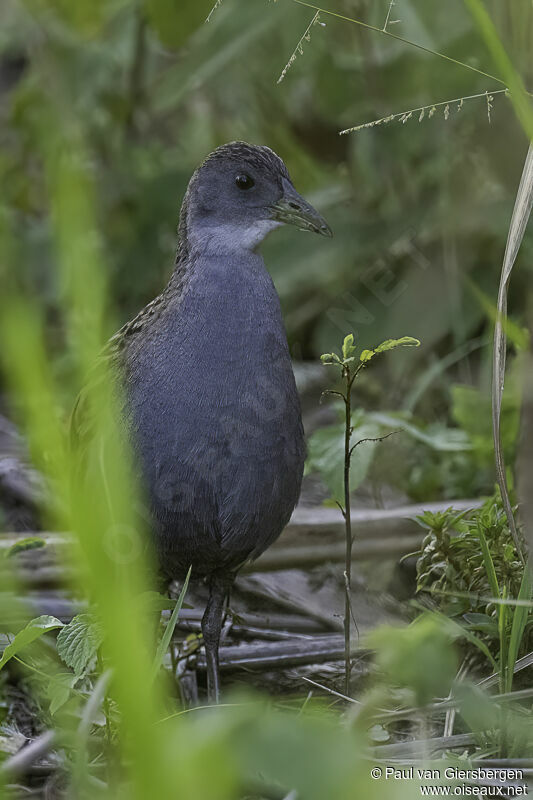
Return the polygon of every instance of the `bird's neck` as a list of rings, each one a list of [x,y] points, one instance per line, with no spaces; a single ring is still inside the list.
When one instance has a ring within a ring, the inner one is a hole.
[[[210,328],[219,318],[225,328],[243,324],[243,319],[267,318],[277,325],[281,324],[278,296],[261,254],[242,249],[234,250],[227,254],[209,249],[200,255],[191,250],[185,261],[178,260],[166,292],[180,304],[176,320],[180,326],[186,318],[190,328],[194,319],[203,327],[207,321]]]
[[[188,232],[189,249],[193,257],[208,257],[241,258],[249,254],[255,253],[265,236],[281,224],[272,220],[258,220],[246,225],[236,222],[230,222],[223,224],[211,224],[204,222],[191,228]]]
[[[180,241],[178,255],[191,260],[207,257],[222,257],[230,259],[234,257],[241,257],[248,252],[254,253],[262,241],[271,231],[280,226],[279,222],[267,219],[247,220],[230,219],[222,221],[204,214],[191,202],[189,189],[184,199],[180,215],[179,234]]]

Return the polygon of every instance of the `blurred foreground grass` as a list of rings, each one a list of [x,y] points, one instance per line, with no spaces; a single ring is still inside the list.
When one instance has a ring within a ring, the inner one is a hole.
[[[180,193],[197,161],[219,141],[238,137],[268,142],[291,163],[297,184],[317,192],[319,207],[329,209],[338,244],[326,265],[308,241],[289,239],[269,244],[267,257],[283,297],[294,354],[305,358],[331,348],[341,330],[362,329],[368,345],[413,327],[433,355],[409,372],[401,364],[389,374],[398,395],[403,381],[420,385],[416,408],[439,419],[450,413],[446,369],[466,383],[486,383],[486,363],[470,357],[472,340],[487,333],[486,311],[460,280],[463,273],[491,297],[496,279],[494,252],[503,250],[511,188],[519,168],[523,139],[504,97],[494,106],[492,127],[481,127],[480,114],[465,109],[451,120],[416,122],[337,140],[337,130],[397,110],[491,88],[471,82],[481,80],[406,50],[401,43],[365,38],[364,32],[328,19],[326,29],[313,28],[312,38],[277,90],[274,82],[303,31],[301,10],[291,3],[223,2],[207,27],[200,25],[211,4],[115,0],[108,2],[42,0],[38,3],[9,2],[0,9],[2,69],[0,325],[3,386],[53,498],[45,512],[47,527],[73,532],[82,593],[94,603],[104,638],[98,667],[80,683],[74,682],[50,645],[54,633],[17,654],[16,675],[32,679],[39,729],[53,728],[64,759],[59,771],[71,797],[229,799],[250,796],[310,800],[420,796],[417,785],[371,780],[371,746],[388,714],[407,709],[425,731],[431,713],[419,707],[452,693],[479,755],[531,756],[530,709],[496,701],[466,681],[453,684],[458,671],[455,630],[440,615],[428,615],[404,630],[379,630],[373,638],[378,672],[374,686],[343,715],[318,703],[288,712],[258,697],[230,697],[226,706],[183,713],[170,683],[152,671],[155,646],[143,597],[156,584],[149,541],[134,512],[137,493],[128,452],[112,424],[116,392],[110,375],[99,384],[92,465],[80,486],[68,446],[67,424],[71,403],[116,322],[158,291],[174,245],[173,227]],[[433,47],[479,63],[477,40],[460,3],[450,7],[404,2],[395,11],[413,36]],[[518,63],[528,52],[532,10],[514,3],[493,5]],[[21,609],[22,592],[6,561],[2,566],[1,618]],[[339,2],[338,9],[383,21],[389,4]],[[67,680],[68,701],[52,713],[48,688]],[[518,280],[514,309],[523,310],[527,274]]]

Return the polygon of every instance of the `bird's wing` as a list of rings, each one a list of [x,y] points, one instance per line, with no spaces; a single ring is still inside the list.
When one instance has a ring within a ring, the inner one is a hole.
[[[113,343],[114,336],[108,343],[89,372],[85,384],[79,393],[74,404],[70,417],[69,434],[71,453],[77,461],[81,467],[89,444],[96,434],[96,417],[94,403],[103,396],[103,390],[105,383],[114,367],[118,363],[120,350]]]
[[[148,322],[165,306],[165,291],[143,308],[138,314],[123,325],[108,341],[89,373],[85,384],[78,395],[73,408],[70,419],[70,443],[72,452],[82,455],[95,433],[95,417],[93,405],[95,398],[102,398],[102,388],[105,381],[117,375],[123,368],[125,352],[140,333],[145,329]]]

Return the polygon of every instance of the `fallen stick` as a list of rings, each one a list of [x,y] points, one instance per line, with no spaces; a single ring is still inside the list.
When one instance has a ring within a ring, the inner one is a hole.
[[[341,660],[344,656],[344,641],[341,636],[331,635],[326,635],[312,639],[281,642],[265,642],[258,644],[220,647],[220,669],[226,671],[242,668],[266,670]],[[206,668],[205,656],[201,654],[197,656],[197,668],[203,672]],[[366,651],[354,648],[354,654],[363,655]]]

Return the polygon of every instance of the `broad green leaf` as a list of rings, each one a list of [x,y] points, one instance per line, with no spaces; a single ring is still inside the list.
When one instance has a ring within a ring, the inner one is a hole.
[[[417,440],[438,451],[459,452],[465,452],[472,449],[472,445],[467,434],[459,428],[447,428],[438,423],[424,428],[416,424],[404,415],[384,412],[375,412],[367,416],[379,424],[389,427],[399,428]]]
[[[50,684],[45,688],[46,694],[50,703],[50,712],[53,716],[70,698],[72,689],[79,678],[71,672],[67,672],[50,676]]]
[[[378,354],[401,347],[416,347],[420,346],[420,341],[413,337],[405,336],[398,339],[389,339],[382,342],[382,343],[372,350],[364,350],[361,352],[360,359],[361,362],[367,362],[371,360],[374,355]]]
[[[42,538],[36,537],[29,537],[18,541],[9,548],[4,556],[7,558],[19,553],[34,549],[45,547],[46,543]]]
[[[94,615],[89,613],[84,613],[73,618],[69,624],[65,626],[58,636],[57,643],[57,651],[64,663],[72,669],[77,676],[83,675],[96,657],[103,638],[103,634],[100,624]]]
[[[346,360],[352,357],[355,351],[354,342],[354,338],[353,334],[348,334],[345,338],[342,347],[342,351],[343,359]]]
[[[307,467],[308,472],[318,472],[329,490],[333,500],[344,503],[344,423],[338,423],[315,431],[309,439],[308,447],[309,451]],[[351,461],[350,478],[350,487],[353,492],[365,479],[373,459],[376,442],[364,442],[354,450]],[[381,428],[378,424],[365,422],[355,414],[353,420],[354,428],[351,441],[353,446],[358,440],[375,438],[381,435]]]
[[[43,615],[32,620],[15,636],[13,640],[5,649],[0,660],[0,669],[2,669],[9,660],[20,652],[24,648],[46,633],[56,629],[64,627],[63,623],[55,617],[47,615]]]
[[[454,385],[451,390],[452,406],[452,418],[468,436],[477,455],[482,462],[494,464],[494,450],[491,411],[491,400],[489,394],[470,386]],[[501,407],[500,422],[501,438],[506,459],[513,460],[520,427],[521,394],[521,372],[523,367],[519,359],[515,359],[507,371],[505,391]]]

